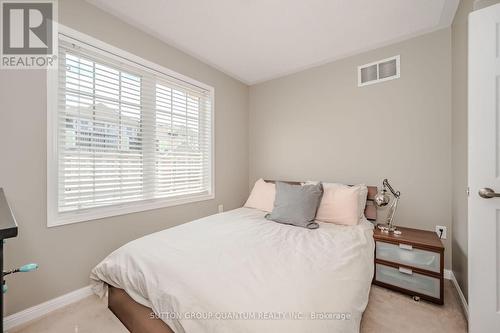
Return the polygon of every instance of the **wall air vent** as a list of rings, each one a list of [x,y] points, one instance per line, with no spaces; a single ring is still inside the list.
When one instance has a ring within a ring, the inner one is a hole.
[[[385,81],[396,79],[400,77],[400,55],[388,58],[375,62],[359,66],[358,67],[358,87],[369,85]]]

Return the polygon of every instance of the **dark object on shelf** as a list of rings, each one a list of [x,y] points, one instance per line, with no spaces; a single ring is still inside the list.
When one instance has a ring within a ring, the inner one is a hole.
[[[16,237],[18,233],[18,229],[16,221],[9,206],[2,188],[0,188],[0,281],[2,281],[2,286],[3,290],[6,290],[6,286],[4,286],[3,281],[4,276],[3,269],[3,247],[4,239]],[[0,292],[0,332],[3,332],[3,292]]]
[[[16,237],[18,233],[18,229],[17,224],[11,210],[5,197],[4,192],[2,188],[0,188],[0,239],[4,239],[9,238]]]

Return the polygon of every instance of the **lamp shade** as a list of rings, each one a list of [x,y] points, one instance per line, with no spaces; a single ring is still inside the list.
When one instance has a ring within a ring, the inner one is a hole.
[[[374,204],[378,207],[383,207],[390,203],[390,198],[385,189],[380,192],[377,193],[374,197]]]

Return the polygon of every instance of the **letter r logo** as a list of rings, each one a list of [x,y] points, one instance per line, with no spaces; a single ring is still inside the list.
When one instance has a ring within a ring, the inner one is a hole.
[[[53,46],[52,39],[53,20],[52,13],[52,8],[53,4],[49,2],[14,2],[6,1],[2,3],[2,40],[3,54],[51,54]]]

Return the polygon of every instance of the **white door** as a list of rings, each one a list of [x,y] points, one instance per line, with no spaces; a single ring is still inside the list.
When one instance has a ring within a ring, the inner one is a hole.
[[[469,17],[469,170],[469,189],[470,187],[468,219],[469,311],[469,328],[472,333],[500,332],[500,197],[488,197],[500,192],[500,5],[495,5],[471,13]],[[481,188],[486,199],[479,195]]]

